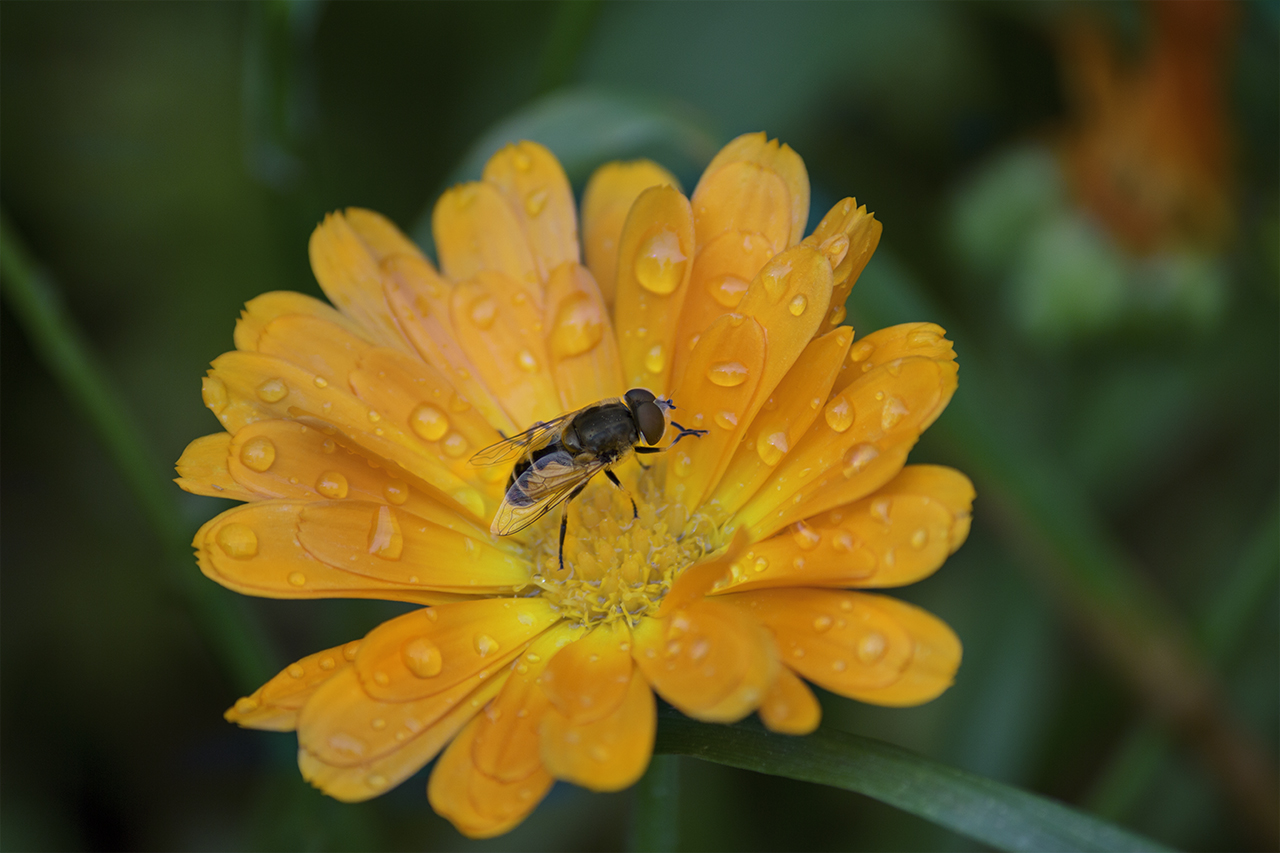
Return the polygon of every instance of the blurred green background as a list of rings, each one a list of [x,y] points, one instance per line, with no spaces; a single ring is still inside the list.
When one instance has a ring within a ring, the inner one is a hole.
[[[352,204],[377,209],[415,234],[436,195],[451,182],[477,176],[484,154],[508,138],[535,137],[562,156],[576,189],[601,160],[653,155],[691,187],[714,150],[738,133],[765,129],[803,155],[815,189],[811,225],[835,200],[853,193],[885,224],[883,242],[848,304],[857,333],[907,319],[940,321],[956,342],[962,381],[954,402],[912,456],[966,470],[979,491],[971,539],[934,578],[902,592],[952,624],[967,649],[955,688],[924,708],[887,711],[824,695],[825,725],[887,740],[956,766],[1063,800],[1185,849],[1272,849],[1280,695],[1279,489],[1280,485],[1280,4],[1231,5],[1218,30],[1184,29],[1173,55],[1195,54],[1198,37],[1211,61],[1187,72],[1221,109],[1160,125],[1163,141],[1214,121],[1229,154],[1208,199],[1222,199],[1229,214],[1209,239],[1180,231],[1136,250],[1080,190],[1062,154],[1087,124],[1070,82],[1084,74],[1064,35],[1083,25],[1112,48],[1120,69],[1144,69],[1161,37],[1153,6],[985,3],[5,3],[0,6],[0,192],[7,242],[19,238],[51,278],[137,428],[147,459],[130,463],[134,479],[163,479],[187,442],[218,427],[200,402],[199,381],[209,361],[228,348],[240,305],[268,289],[319,293],[307,267],[307,236],[325,212]],[[149,517],[83,411],[38,356],[6,279],[3,310],[3,536],[0,540],[0,846],[11,849],[625,849],[631,795],[594,795],[562,784],[514,834],[483,843],[464,840],[424,802],[425,773],[366,805],[342,805],[309,788],[296,773],[293,736],[236,730],[220,713],[251,686],[221,658],[181,579],[199,572],[175,541],[224,507],[161,483],[170,528]],[[681,759],[683,849],[977,850],[973,843],[857,795]],[[397,608],[379,603],[245,601],[208,583],[272,666],[364,633]],[[1121,188],[1154,180],[1141,173],[1107,174]]]

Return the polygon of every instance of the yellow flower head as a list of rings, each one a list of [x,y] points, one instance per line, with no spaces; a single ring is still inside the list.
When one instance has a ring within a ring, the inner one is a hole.
[[[649,162],[606,165],[585,190],[581,241],[571,188],[555,157],[533,142],[509,146],[490,159],[481,181],[452,189],[438,202],[433,221],[440,271],[385,218],[358,208],[328,216],[310,240],[311,266],[334,307],[296,293],[269,293],[250,301],[235,329],[236,349],[213,362],[202,395],[226,430],[194,441],[177,464],[183,489],[248,502],[207,522],[193,541],[203,573],[240,593],[281,598],[367,597],[424,605],[349,643],[302,658],[226,713],[241,726],[298,732],[302,775],[338,800],[359,801],[384,793],[441,753],[427,789],[432,806],[469,836],[495,836],[522,821],[558,777],[599,791],[628,787],[646,770],[655,732],[655,693],[700,721],[733,722],[755,711],[775,731],[801,735],[817,727],[820,710],[805,680],[861,701],[898,707],[929,701],[951,684],[961,647],[945,623],[896,599],[846,588],[903,586],[932,573],[967,536],[973,489],[963,474],[936,466],[903,466],[910,447],[947,404],[956,386],[957,365],[941,329],[925,322],[890,328],[854,341],[842,304],[878,242],[881,225],[851,198],[837,204],[807,239],[808,178],[793,150],[757,134],[735,139],[714,158],[689,200],[669,173]],[[513,467],[471,465],[476,452],[533,426],[630,390],[643,387],[678,407],[667,416],[708,434],[615,466],[622,489],[597,476],[569,506],[561,568],[558,511],[508,537],[490,533]]]

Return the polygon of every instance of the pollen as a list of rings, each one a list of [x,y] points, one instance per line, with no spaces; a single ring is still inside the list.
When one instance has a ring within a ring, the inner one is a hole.
[[[586,626],[622,620],[633,627],[640,618],[655,612],[677,576],[719,546],[717,531],[699,514],[690,515],[683,505],[662,496],[660,464],[631,478],[624,478],[625,493],[600,475],[569,506],[562,571],[558,555],[560,512],[552,512],[532,529],[528,541],[536,571],[533,580],[539,594],[559,609],[563,619]],[[635,500],[634,514],[628,495]]]

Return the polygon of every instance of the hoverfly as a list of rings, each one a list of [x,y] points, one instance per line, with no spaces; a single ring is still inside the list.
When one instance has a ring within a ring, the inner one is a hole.
[[[476,466],[490,466],[517,459],[501,504],[491,524],[491,533],[506,536],[524,529],[558,506],[564,504],[559,533],[559,561],[563,571],[563,549],[567,525],[567,506],[601,470],[618,489],[624,488],[610,468],[632,454],[650,454],[668,450],[685,436],[705,436],[706,430],[688,429],[672,421],[678,433],[668,447],[656,447],[666,432],[666,411],[676,407],[670,400],[659,399],[647,389],[633,388],[621,398],[611,398],[565,414],[478,451],[469,462]],[[633,515],[637,513],[633,498]]]

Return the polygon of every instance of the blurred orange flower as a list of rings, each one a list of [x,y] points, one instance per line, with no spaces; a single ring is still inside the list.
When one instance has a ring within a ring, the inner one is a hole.
[[[604,165],[589,182],[583,204],[582,251],[572,190],[555,156],[533,142],[509,146],[490,159],[481,181],[453,188],[437,203],[433,223],[440,270],[384,218],[359,208],[328,216],[311,237],[311,266],[334,307],[297,293],[271,292],[249,302],[235,329],[236,350],[217,358],[204,382],[203,398],[226,430],[192,442],[177,465],[184,490],[248,502],[209,521],[193,540],[203,573],[232,590],[276,598],[367,597],[422,604],[354,641],[300,659],[226,713],[243,727],[297,731],[302,775],[338,800],[359,801],[384,793],[442,753],[427,787],[432,806],[470,837],[494,836],[521,822],[558,778],[601,791],[623,788],[641,777],[652,753],[658,695],[696,719],[729,723],[756,711],[772,730],[802,735],[817,727],[821,710],[805,680],[847,697],[894,707],[927,702],[950,686],[961,648],[948,626],[920,609],[885,596],[845,590],[905,585],[931,574],[966,538],[974,492],[966,476],[944,467],[903,465],[918,436],[940,414],[957,386],[957,364],[942,329],[925,322],[890,328],[854,341],[842,305],[877,244],[882,226],[851,198],[838,203],[805,239],[810,189],[803,162],[791,149],[756,134],[734,140],[717,155],[688,199],[670,174],[651,162]],[[617,471],[629,495],[596,480],[571,506],[561,571],[556,514],[514,536],[494,537],[488,526],[503,497],[508,470],[468,464],[475,451],[545,420],[633,388],[671,397],[684,424],[710,433]]]
[[[1068,28],[1063,43],[1064,75],[1075,110],[1075,124],[1066,141],[1065,160],[1076,194],[1130,251],[1145,253],[1178,245],[1210,250],[1222,249],[1235,227],[1232,205],[1231,138],[1225,99],[1229,55],[1237,10],[1233,4],[1219,0],[1154,0],[1144,6],[1151,20],[1151,37],[1141,61],[1123,67],[1104,31],[1091,20],[1080,20]]]

